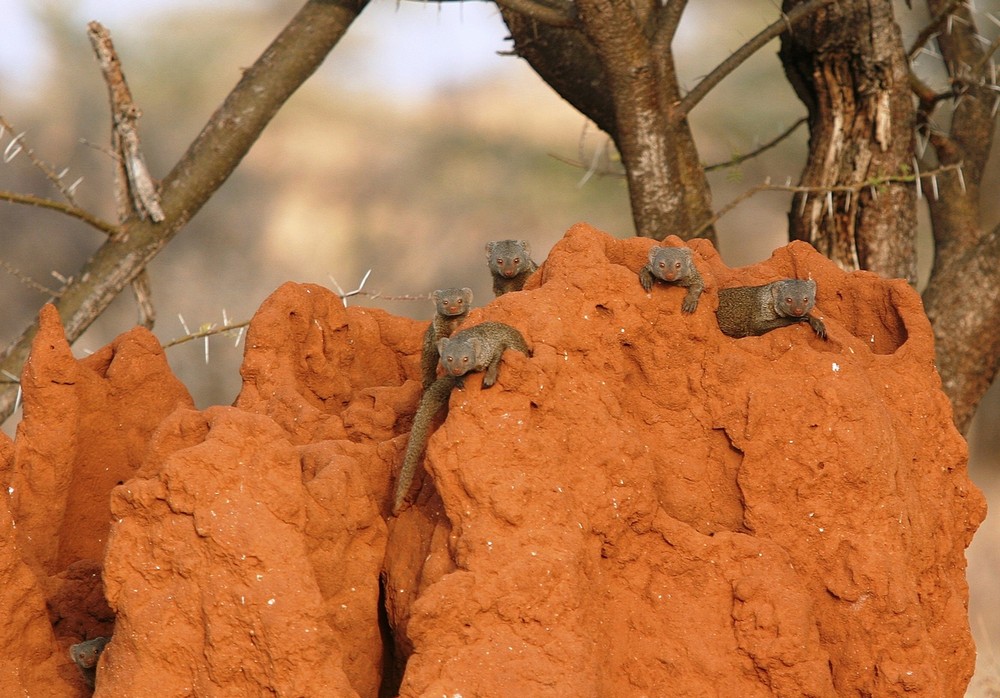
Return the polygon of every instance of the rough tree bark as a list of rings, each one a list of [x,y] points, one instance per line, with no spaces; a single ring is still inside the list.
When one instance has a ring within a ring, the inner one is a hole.
[[[318,67],[369,0],[309,0],[242,78],[163,182],[159,191],[165,219],[159,223],[131,218],[97,250],[55,300],[69,341],[73,342],[98,317],[123,288],[132,282],[163,247],[175,236],[231,174],[281,106]],[[19,375],[38,327],[36,322],[6,349],[0,363],[0,371]],[[0,394],[0,414],[4,419],[13,411],[17,386],[7,386]]]
[[[501,11],[513,38],[516,53],[527,60],[541,77],[612,138],[625,164],[636,234],[661,239],[672,233],[685,238],[712,216],[710,191],[685,114],[678,111],[681,95],[670,46],[686,1],[672,0],[664,4],[621,0],[579,0],[573,6],[564,6],[564,20],[553,25],[501,3]],[[699,234],[715,242],[715,231],[710,226]]]
[[[863,186],[884,176],[913,172],[914,114],[909,85],[909,68],[890,0],[852,0],[829,5],[815,14],[812,21],[783,35],[780,56],[788,79],[807,108],[810,133],[809,155],[799,184],[817,191],[794,195],[789,216],[791,238],[807,241],[846,270],[867,269],[888,277],[900,277],[916,283],[916,229],[915,186],[907,182]],[[785,0],[782,8],[788,12],[802,0]],[[829,187],[856,187],[854,190],[831,192]]]
[[[935,244],[935,257],[930,279],[923,295],[925,307],[935,330],[938,370],[954,408],[956,424],[965,432],[979,401],[994,379],[1000,364],[1000,225],[986,231],[981,220],[981,188],[983,173],[992,148],[998,96],[990,62],[996,43],[987,51],[978,40],[975,22],[966,4],[939,0],[928,0],[932,16],[941,18],[937,41],[952,87],[946,92],[938,95],[917,80],[912,81],[919,101],[918,122],[930,145],[922,168],[933,166],[933,157],[941,165],[961,164],[961,170],[939,178],[937,196],[927,196]],[[945,128],[940,125],[941,118],[930,119],[936,108],[946,99],[953,102],[950,124]]]

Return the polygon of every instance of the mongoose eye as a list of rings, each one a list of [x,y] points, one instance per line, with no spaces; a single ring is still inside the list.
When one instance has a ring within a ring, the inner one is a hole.
[[[676,261],[674,264],[674,266],[676,269],[680,269],[681,267],[681,263],[680,261]]]
[[[515,257],[512,261],[513,264],[518,264],[520,263],[520,259],[519,257]]]
[[[666,265],[665,262],[661,261],[659,262],[658,263],[658,267],[662,269],[663,267],[664,269]]]
[[[787,304],[791,304],[793,301],[794,300],[790,297],[786,297],[785,301]]]

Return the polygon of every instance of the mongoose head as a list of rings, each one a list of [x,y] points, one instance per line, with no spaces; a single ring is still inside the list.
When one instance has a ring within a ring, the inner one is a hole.
[[[464,339],[444,338],[437,343],[440,357],[439,362],[445,373],[452,376],[462,376],[471,371],[476,370],[476,364],[477,350],[479,343],[475,338]]]
[[[803,317],[808,314],[815,304],[816,285],[814,280],[786,279],[772,284],[771,289],[775,312],[779,317]]]
[[[521,240],[501,240],[487,243],[486,247],[487,257],[491,270],[507,278],[512,278],[523,272],[530,258],[530,249],[527,241]]]
[[[685,247],[662,247],[658,246],[650,248],[649,255],[649,266],[654,276],[664,281],[675,282],[689,275],[692,263],[691,250]]]
[[[435,303],[437,314],[445,316],[452,316],[461,315],[468,311],[472,302],[472,289],[466,288],[457,288],[441,289],[435,290],[432,294],[432,298]]]

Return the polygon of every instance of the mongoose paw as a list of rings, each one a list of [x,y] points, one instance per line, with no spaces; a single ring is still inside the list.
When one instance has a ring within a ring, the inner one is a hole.
[[[643,288],[647,293],[651,292],[653,284],[653,277],[648,268],[643,268],[639,274],[639,280]]]
[[[690,314],[695,312],[698,306],[698,298],[692,299],[685,298],[682,304],[682,312],[685,313]]]
[[[827,339],[827,333],[825,325],[821,319],[810,317],[809,320],[809,324],[817,336],[822,339]]]

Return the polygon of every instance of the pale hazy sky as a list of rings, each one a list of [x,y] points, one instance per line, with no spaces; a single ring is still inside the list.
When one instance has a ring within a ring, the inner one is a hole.
[[[510,47],[503,39],[507,32],[494,4],[479,1],[435,3],[416,0],[373,0],[350,29],[342,43],[367,42],[363,60],[350,60],[350,70],[342,73],[351,82],[344,87],[364,89],[366,84],[377,85],[380,92],[390,92],[401,98],[418,97],[444,85],[463,82],[505,69],[515,59],[499,57],[496,52]],[[3,0],[4,39],[0,41],[0,111],[4,91],[26,87],[46,69],[48,57],[43,35],[30,13],[31,0]],[[66,4],[83,35],[88,21],[97,19],[115,34],[117,27],[148,21],[148,16],[174,9],[220,7],[237,3],[221,0],[210,2],[191,0],[85,0]],[[290,18],[299,4],[285,3]],[[328,60],[341,60],[336,49]]]

